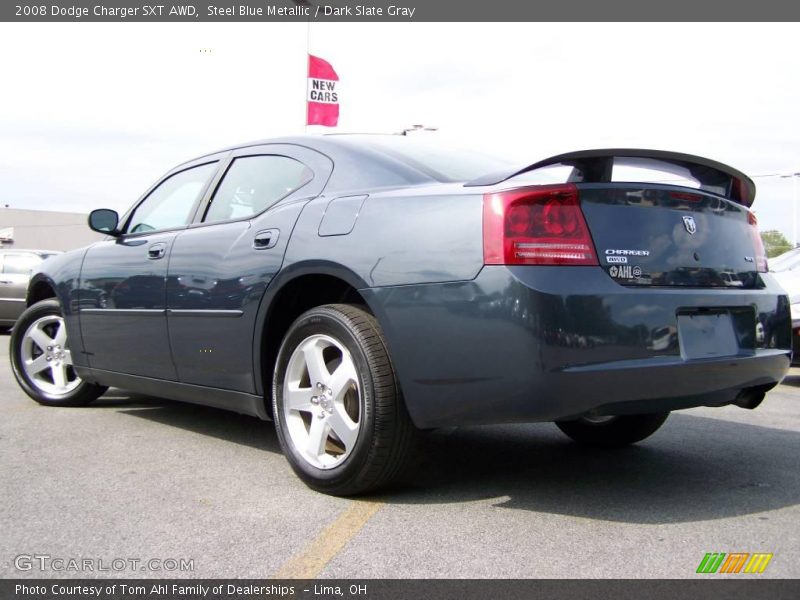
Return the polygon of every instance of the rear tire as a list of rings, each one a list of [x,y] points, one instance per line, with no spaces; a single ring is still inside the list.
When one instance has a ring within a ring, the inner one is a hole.
[[[277,434],[284,453],[295,473],[312,489],[332,495],[354,495],[373,491],[387,484],[398,475],[405,462],[415,430],[405,407],[395,372],[380,328],[375,318],[361,307],[343,304],[332,304],[314,308],[304,313],[294,322],[285,336],[277,358],[273,380],[273,408]]]
[[[663,424],[669,416],[669,412],[633,415],[625,415],[594,419],[587,418],[565,421],[559,421],[555,423],[559,429],[572,439],[581,444],[594,446],[617,447],[629,445],[645,439],[657,431]]]
[[[50,406],[85,406],[103,394],[108,388],[83,381],[72,367],[72,359],[66,328],[59,303],[54,299],[47,299],[32,305],[18,319],[12,331],[10,342],[10,356],[13,373],[22,390],[39,404]]]

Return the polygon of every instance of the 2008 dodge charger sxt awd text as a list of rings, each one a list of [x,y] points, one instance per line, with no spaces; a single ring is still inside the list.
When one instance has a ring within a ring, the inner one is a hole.
[[[789,368],[791,341],[789,301],[770,276],[751,206],[756,188],[745,174],[712,160],[670,152],[626,149],[575,151],[520,168],[476,154],[440,148],[406,136],[339,135],[280,139],[241,146],[188,161],[165,175],[122,218],[106,208],[90,214],[90,227],[109,236],[106,240],[47,260],[31,279],[26,309],[11,337],[12,368],[22,388],[40,404],[86,405],[110,386],[229,409],[275,421],[281,445],[293,469],[310,487],[333,494],[352,494],[374,489],[396,476],[416,430],[467,424],[552,421],[578,442],[611,445],[634,443],[654,433],[672,410],[698,406],[757,406]]]

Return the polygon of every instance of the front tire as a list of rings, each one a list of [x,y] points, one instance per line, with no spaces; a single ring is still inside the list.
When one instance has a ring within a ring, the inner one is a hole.
[[[66,328],[59,303],[54,299],[47,299],[32,305],[18,319],[12,331],[10,342],[10,354],[12,369],[17,382],[26,394],[40,404],[51,406],[85,406],[104,393],[108,388],[83,381],[74,370]]]
[[[273,380],[273,408],[277,434],[284,453],[294,471],[310,488],[333,495],[352,495],[373,491],[389,483],[400,472],[410,446],[414,428],[407,413],[381,330],[375,318],[359,306],[332,304],[314,308],[304,313],[294,322],[285,336],[277,358]]]
[[[648,437],[657,431],[669,416],[669,412],[659,413],[615,416],[592,418],[582,418],[574,420],[555,422],[559,429],[576,442],[586,445],[610,447],[619,447],[629,445],[640,441]]]

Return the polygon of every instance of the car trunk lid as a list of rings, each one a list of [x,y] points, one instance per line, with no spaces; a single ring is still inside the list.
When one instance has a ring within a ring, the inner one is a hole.
[[[486,175],[464,185],[490,187],[484,202],[485,261],[489,264],[598,264],[619,284],[631,286],[674,286],[752,288],[762,285],[759,273],[768,269],[754,214],[749,209],[755,197],[755,186],[750,178],[732,167],[701,157],[657,150],[611,149],[573,152],[552,157],[525,167]],[[513,182],[522,187],[506,187]]]
[[[674,186],[630,184],[584,184],[578,186],[581,206],[593,239],[601,267],[619,284],[634,286],[675,286],[753,288],[759,285],[758,264],[767,265],[756,238],[755,218],[747,208],[731,200],[707,193]]]

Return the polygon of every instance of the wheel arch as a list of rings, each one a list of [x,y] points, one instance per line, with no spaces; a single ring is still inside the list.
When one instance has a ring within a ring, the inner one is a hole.
[[[107,388],[86,380],[82,381],[75,360],[69,363],[67,351],[72,350],[74,358],[74,351],[68,341],[71,333],[67,332],[66,338],[61,336],[62,328],[69,329],[62,305],[55,288],[46,278],[38,278],[29,287],[28,300],[31,304],[16,322],[11,334],[10,347],[10,360],[13,373],[23,391],[38,403],[50,406],[84,406],[103,394]],[[32,343],[39,347],[40,353],[36,360],[42,359],[47,353],[47,364],[29,371],[27,365],[34,364],[32,350],[28,347],[28,359],[24,359],[25,341],[29,330],[37,323],[43,323],[42,327],[49,325],[55,321],[61,321],[57,331],[43,332],[48,338],[46,342],[38,338]],[[53,369],[49,381],[36,377],[45,369]],[[60,370],[63,375],[60,379],[55,376],[56,370]]]
[[[254,331],[253,354],[256,393],[265,397],[267,408],[271,411],[270,391],[272,386],[272,375],[277,354],[285,333],[299,315],[313,307],[331,303],[344,303],[364,305],[373,315],[375,314],[366,297],[359,291],[367,287],[366,283],[351,270],[338,263],[314,260],[294,264],[280,272],[270,284],[261,301]]]
[[[55,298],[60,300],[56,292],[56,286],[52,279],[43,273],[36,273],[31,279],[28,286],[26,296],[26,306],[30,307],[34,304],[40,301],[51,298]]]

